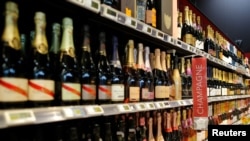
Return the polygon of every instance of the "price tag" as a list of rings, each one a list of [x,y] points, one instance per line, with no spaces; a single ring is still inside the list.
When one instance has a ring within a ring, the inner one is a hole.
[[[117,17],[117,11],[114,10],[108,7],[107,6],[106,10],[103,11],[106,11],[105,17],[106,17],[112,20],[116,21]]]
[[[16,111],[8,111],[4,112],[4,115],[7,125],[16,125],[25,124],[32,123],[36,122],[36,118],[33,111],[31,110],[20,110]]]
[[[152,33],[150,34],[154,37],[156,37],[157,32],[156,29],[152,28]]]
[[[166,34],[163,35],[163,40],[166,42],[170,42],[170,37]]]
[[[164,106],[163,102],[156,102],[155,104],[156,108],[160,109],[165,107]]]
[[[169,108],[172,106],[168,103],[170,102],[164,102],[164,107]]]
[[[103,107],[97,106],[87,106],[85,107],[86,113],[88,116],[98,115],[102,115],[104,112],[102,108]]]
[[[126,21],[125,24],[130,27],[135,28],[136,28],[137,23],[136,20],[131,17],[126,17]]]
[[[154,110],[155,108],[155,107],[154,103],[145,103],[146,108],[150,110]]]
[[[126,16],[124,14],[120,13],[118,13],[117,17],[117,21],[120,23],[125,24],[126,22]]]
[[[101,8],[100,9],[101,5],[100,7],[100,1],[96,0],[67,0],[70,2],[82,7],[92,11],[92,12],[99,13]]]
[[[143,28],[143,32],[145,32],[147,34],[151,35],[152,33],[152,28],[148,25],[144,24]]]
[[[186,105],[192,105],[190,101],[191,100],[185,100]]]
[[[169,102],[169,103],[171,107],[176,107],[180,106],[178,102],[179,101],[173,101]]]
[[[185,106],[186,105],[183,100],[179,100],[177,101],[180,106]]]
[[[204,55],[208,60],[210,55],[208,53],[204,52]]]
[[[191,46],[190,45],[189,50],[194,53],[196,52],[196,48],[195,48]]]
[[[143,23],[137,22],[137,24],[136,29],[140,31],[144,30],[143,29],[143,25],[144,27]]]
[[[157,38],[161,39],[162,40],[163,40],[164,34],[163,32],[159,31],[157,33]]]
[[[183,49],[188,50],[189,50],[188,46],[190,46],[188,44],[184,43],[182,43],[181,46]]]
[[[137,111],[143,111],[147,110],[147,108],[145,104],[143,103],[137,103],[139,104],[135,104],[135,107]]]
[[[119,104],[121,105],[117,105],[118,110],[120,110],[118,111],[122,113],[131,112],[132,111],[131,107],[127,104]]]
[[[182,45],[182,42],[180,40],[176,40],[176,44],[178,47],[182,47],[183,49]]]
[[[193,105],[193,100],[192,99],[188,100],[190,101],[191,105]]]
[[[215,61],[213,60],[214,58],[214,57],[210,55],[209,56],[208,58],[210,61]]]
[[[196,54],[202,56],[201,50],[197,49],[195,51]]]

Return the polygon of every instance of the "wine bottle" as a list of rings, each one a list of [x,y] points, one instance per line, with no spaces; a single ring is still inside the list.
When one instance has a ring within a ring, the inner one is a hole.
[[[34,19],[35,23],[35,35],[32,46],[34,49],[33,55],[32,61],[33,59],[33,63],[31,64],[32,72],[29,77],[28,95],[28,99],[32,107],[43,106],[47,106],[51,105],[53,100],[54,100],[55,88],[55,82],[52,78],[52,73],[50,67],[50,62],[48,50],[48,45],[47,38],[45,33],[46,27],[46,17],[45,13],[41,12],[36,12],[35,15]]]
[[[78,131],[76,127],[70,127],[68,130],[67,134],[68,132],[68,134],[66,138],[67,141],[79,141],[78,132]]]
[[[124,120],[120,119],[119,119],[116,130],[116,140],[119,141],[125,141],[125,139],[126,129]]]
[[[62,22],[62,26],[63,30],[62,35],[62,40],[60,48],[60,69],[59,78],[60,82],[58,83],[57,90],[58,92],[56,93],[60,95],[61,104],[64,105],[78,105],[80,102],[81,96],[81,92],[79,68],[77,64],[77,60],[76,59],[74,42],[73,37],[73,21],[70,17],[65,17]]]
[[[137,137],[136,133],[136,129],[135,120],[133,116],[131,115],[129,115],[128,120],[128,129],[127,133],[128,133],[127,137],[127,141],[137,141],[136,135]]]
[[[124,72],[124,76],[125,90],[125,98],[124,102],[126,103],[131,102],[138,102],[140,98],[140,89],[136,79],[136,68],[134,66],[134,42],[133,40],[129,40],[127,45],[126,48],[126,57],[125,64],[123,68]]]
[[[81,84],[82,102],[84,104],[94,104],[96,101],[96,67],[93,61],[92,56],[90,49],[90,30],[88,25],[84,25],[84,34],[82,47],[81,66]]]
[[[159,111],[157,114],[157,130],[156,141],[164,141],[164,139],[162,133],[162,119],[161,114]]]
[[[114,35],[112,39],[113,47],[113,57],[111,61],[111,72],[112,76],[111,85],[111,95],[112,93],[111,99],[112,103],[122,103],[124,100],[124,95],[125,97],[124,91],[125,93],[124,81],[123,72],[121,64],[119,57],[118,48],[118,38],[115,36]]]
[[[177,111],[173,109],[172,111],[171,109],[172,123],[172,138],[171,136],[172,140],[177,140],[178,138],[178,132],[177,117]]]
[[[177,31],[177,37],[180,41],[181,39],[181,35],[182,33],[181,34],[182,28],[182,23],[183,25],[182,20],[183,17],[182,14],[183,16],[182,12],[178,12],[178,18]]]
[[[136,63],[137,68],[138,76],[137,74],[138,80],[138,81],[140,89],[140,99],[141,101],[145,99],[147,99],[148,95],[149,88],[147,86],[149,85],[146,85],[146,75],[144,62],[143,57],[143,44],[141,43],[139,43],[138,46],[137,61],[137,65]]]
[[[139,21],[145,22],[146,8],[146,0],[136,0],[136,19],[141,20]]]
[[[173,98],[174,90],[175,92],[174,84],[173,75],[172,77],[173,71],[171,63],[172,59],[171,61],[171,55],[168,53],[166,56],[166,62],[167,62],[166,64],[167,70],[166,74],[167,78],[167,86],[168,88],[166,89],[169,89],[169,99],[172,99]]]
[[[106,122],[105,124],[104,122],[103,134],[104,132],[103,141],[112,141],[113,140],[111,123],[110,122]]]
[[[155,141],[155,139],[153,133],[153,119],[154,118],[150,117],[148,123],[148,141]]]
[[[152,71],[152,68],[150,62],[150,50],[148,46],[147,45],[144,49],[144,61],[145,67],[146,79],[145,83],[146,81],[146,86],[148,87],[148,91],[146,95],[143,98],[142,96],[142,101],[153,101],[154,99],[154,79]]]
[[[201,24],[200,16],[197,16],[197,36],[196,47],[200,49],[200,50],[204,50],[204,38],[205,38],[203,34],[203,30]]]
[[[189,97],[188,92],[187,78],[185,66],[185,59],[183,56],[181,59],[180,66],[181,64],[180,68],[180,72],[182,85],[182,97],[183,99],[187,99]]]
[[[163,81],[165,82],[163,82],[165,87],[164,90],[164,99],[167,100],[168,100],[171,92],[171,90],[168,84],[167,84],[169,77],[168,79],[169,75],[167,74],[166,59],[166,53],[165,51],[161,51],[160,58],[162,69],[163,77]]]
[[[100,132],[101,128],[100,130],[100,125],[96,123],[94,123],[94,125],[92,127],[92,136],[91,140],[94,141],[101,141],[102,140],[101,135],[101,130]]]
[[[192,98],[192,75],[191,64],[191,60],[190,59],[186,59],[186,71],[187,79],[186,83],[187,81],[187,86],[188,98]]]
[[[180,73],[178,67],[178,56],[176,55],[175,54],[174,63],[173,77],[174,83],[174,88],[175,90],[174,95],[174,99],[177,100],[181,100],[182,98],[182,89]]]
[[[28,93],[27,95],[28,87],[28,79],[26,78],[25,71],[26,68],[23,68],[24,62],[21,61],[21,45],[19,31],[18,27],[17,22],[19,15],[18,6],[16,3],[12,2],[6,2],[5,5],[5,23],[2,35],[0,49],[1,58],[0,59],[1,68],[0,75],[0,108],[22,108],[26,106],[26,103],[28,99]]]
[[[189,14],[189,8],[190,7],[186,6],[184,8],[184,21],[181,33],[182,35],[182,41],[183,41],[188,44],[191,45],[192,45],[192,34],[190,25]]]
[[[154,76],[155,93],[155,100],[165,100],[166,96],[165,98],[165,86],[163,76],[162,68],[160,60],[160,49],[155,49],[155,63],[154,63],[155,65],[153,70]]]
[[[99,104],[110,103],[111,101],[112,94],[111,91],[111,76],[110,67],[109,63],[107,59],[106,48],[106,36],[104,32],[101,32],[99,35],[100,47],[99,52],[98,69],[98,84],[97,88],[98,90],[98,94],[97,99],[98,97],[98,102]]]
[[[146,141],[148,137],[147,136],[147,129],[148,131],[146,124],[145,118],[144,114],[140,113],[142,114],[139,118],[139,128],[138,126],[139,130],[138,134],[140,135],[137,135],[138,137],[138,139],[136,140],[141,141]]]

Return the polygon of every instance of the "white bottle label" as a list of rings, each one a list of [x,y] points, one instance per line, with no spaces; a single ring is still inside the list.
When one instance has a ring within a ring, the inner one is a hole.
[[[80,87],[80,83],[62,83],[62,100],[66,100],[64,101],[71,100],[80,100],[81,96]]]
[[[92,84],[82,84],[82,99],[85,100],[95,100],[96,98],[96,85]]]
[[[112,96],[111,90],[111,86],[109,85],[99,85],[98,88],[98,99],[103,100],[107,100],[111,99],[111,94]]]
[[[119,101],[124,100],[124,90],[125,88],[123,84],[112,84],[111,87],[111,92],[112,96],[111,97],[112,101]]]
[[[177,38],[180,39],[181,39],[181,35],[182,27],[177,27]]]
[[[27,101],[28,97],[28,93],[27,95],[28,89],[28,80],[24,78],[13,78],[4,77],[0,78],[0,101],[3,102],[8,102],[23,101]]]
[[[138,87],[130,86],[129,89],[129,101],[139,101],[140,97],[140,88]]]
[[[53,80],[43,80],[45,79],[38,80],[32,79],[34,80],[29,80],[28,93],[28,99],[32,101],[38,101],[53,100],[54,98],[55,84]]]

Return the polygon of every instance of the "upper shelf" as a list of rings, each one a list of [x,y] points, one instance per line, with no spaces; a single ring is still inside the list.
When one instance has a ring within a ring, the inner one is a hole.
[[[187,100],[169,101],[143,102],[133,103],[110,104],[100,105],[89,105],[67,106],[53,107],[35,108],[3,110],[0,110],[0,128],[6,128],[15,126],[26,125],[48,123],[73,119],[78,119],[91,117],[102,116],[106,116],[131,113],[147,111],[166,109],[168,109],[186,106],[193,106],[193,99],[185,99]],[[250,98],[250,95],[241,95],[237,96],[232,96],[210,97],[208,100],[209,103],[230,100],[234,100],[239,99]]]
[[[142,33],[146,36],[150,37],[152,39],[156,39],[157,41],[161,41],[162,44],[166,43],[166,45],[169,45],[178,51],[186,52],[192,56],[190,57],[201,56],[207,58],[209,63],[220,67],[226,68],[241,74],[245,76],[250,77],[250,74],[246,71],[245,67],[241,65],[237,67],[227,63],[224,61],[212,56],[205,52],[197,48],[187,44],[184,42],[180,40],[176,39],[169,35],[163,32],[136,19],[132,17],[130,17],[119,11],[111,7],[104,4],[101,4],[99,0],[66,0],[71,3],[72,3],[89,10],[95,13],[100,14],[102,18],[103,17],[121,25],[129,28],[140,33]]]

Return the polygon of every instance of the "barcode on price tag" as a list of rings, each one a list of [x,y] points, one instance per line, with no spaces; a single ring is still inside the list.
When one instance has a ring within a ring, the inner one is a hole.
[[[163,102],[156,102],[155,105],[156,103],[156,108],[164,108],[164,106]]]
[[[145,103],[145,106],[148,107],[146,108],[151,110],[155,109],[155,107],[154,103]]]
[[[135,104],[135,106],[136,110],[141,111],[143,111],[147,109],[145,105],[146,104],[140,103],[139,104]]]
[[[31,110],[22,110],[18,111],[8,111],[4,112],[4,115],[7,125],[16,125],[23,124],[34,123],[36,120],[36,118],[33,111]]]
[[[104,112],[102,108],[103,107],[97,106],[87,106],[85,107],[86,113],[86,114],[90,116],[97,115],[102,115]]]
[[[127,104],[120,104],[122,105],[117,105],[117,107],[120,113],[121,112],[122,113],[127,112],[131,112],[132,111],[131,107]]]

